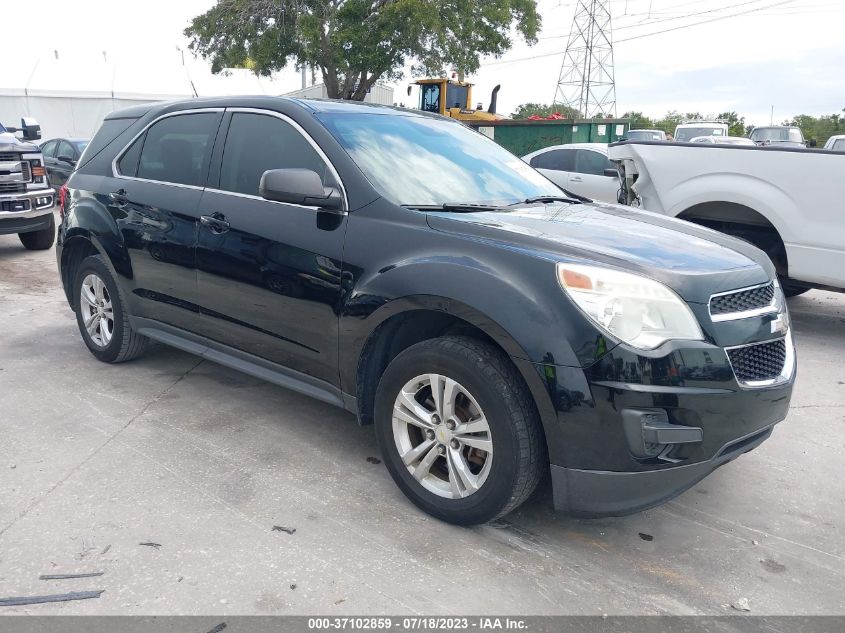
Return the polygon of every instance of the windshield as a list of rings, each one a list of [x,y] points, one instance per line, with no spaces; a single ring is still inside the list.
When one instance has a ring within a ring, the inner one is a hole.
[[[560,196],[561,192],[555,185],[524,162],[483,135],[456,122],[428,117],[398,115],[341,113],[321,115],[321,120],[380,193],[397,204],[415,207],[449,203],[510,204],[539,196]]]
[[[642,130],[630,130],[627,135],[628,140],[660,141],[666,139],[663,133],[658,131]]]
[[[779,128],[759,128],[752,131],[751,135],[751,139],[756,142],[791,142],[804,143],[802,132],[797,128]]]
[[[723,128],[705,127],[680,127],[676,130],[675,141],[689,141],[695,137],[704,136],[724,136],[725,134]]]

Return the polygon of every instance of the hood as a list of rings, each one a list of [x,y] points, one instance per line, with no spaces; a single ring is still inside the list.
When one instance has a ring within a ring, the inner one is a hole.
[[[774,141],[767,142],[762,145],[765,147],[790,147],[795,148],[808,149],[805,143],[794,141],[788,141],[772,140]]]
[[[429,226],[436,230],[496,241],[510,248],[515,246],[534,251],[541,257],[563,261],[575,261],[614,267],[644,275],[667,284],[688,302],[707,303],[711,294],[764,283],[774,277],[774,270],[767,256],[750,243],[683,221],[618,205],[554,203],[469,213],[431,212],[427,214]]]
[[[0,152],[25,152],[29,153],[34,152],[41,152],[38,146],[30,142],[19,139],[12,133],[0,133]]]

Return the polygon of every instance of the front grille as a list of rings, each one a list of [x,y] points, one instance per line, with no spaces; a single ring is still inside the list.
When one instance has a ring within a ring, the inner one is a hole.
[[[8,162],[12,161],[16,162],[21,160],[20,154],[15,153],[4,152],[0,154],[0,162]]]
[[[713,296],[710,301],[710,315],[716,316],[749,311],[768,307],[772,305],[775,294],[774,282],[767,285],[745,290]]]
[[[737,379],[741,383],[745,383],[777,379],[781,374],[785,365],[787,352],[785,339],[779,339],[769,342],[728,349],[727,353]]]
[[[4,194],[11,193],[26,193],[26,183],[8,183],[0,182],[0,193]]]
[[[15,212],[26,211],[30,209],[30,199],[17,199],[19,200],[0,201],[0,212]]]
[[[21,167],[21,179],[25,182],[31,182],[32,178],[30,161],[23,161],[20,163]]]

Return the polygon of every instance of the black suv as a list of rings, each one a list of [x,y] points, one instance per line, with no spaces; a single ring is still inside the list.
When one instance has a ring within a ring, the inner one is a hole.
[[[489,139],[455,121],[415,111],[328,101],[247,97],[140,106],[110,114],[80,159],[63,199],[57,256],[63,284],[86,345],[103,362],[122,362],[138,356],[152,340],[162,342],[348,409],[364,424],[373,423],[384,460],[395,481],[413,502],[435,516],[460,524],[480,523],[511,511],[529,496],[543,474],[551,470],[556,507],[584,515],[624,514],[670,499],[722,464],[762,443],[787,413],[795,372],[795,358],[784,299],[768,257],[749,244],[683,221],[571,196]]]

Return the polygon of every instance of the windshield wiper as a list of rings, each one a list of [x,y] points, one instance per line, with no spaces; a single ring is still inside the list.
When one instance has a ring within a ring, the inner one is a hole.
[[[444,203],[441,205],[423,205],[407,204],[402,206],[424,211],[470,212],[493,211],[502,209],[502,205],[486,204],[483,203],[457,202],[455,203]]]
[[[549,195],[545,195],[530,197],[520,202],[515,203],[508,206],[514,206],[522,204],[527,204],[544,202],[564,202],[572,204],[580,204],[584,202],[592,202],[592,200],[583,196],[576,194],[564,189],[565,196]]]

